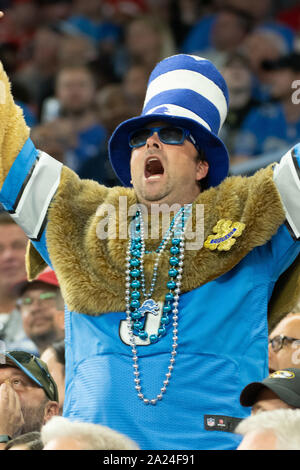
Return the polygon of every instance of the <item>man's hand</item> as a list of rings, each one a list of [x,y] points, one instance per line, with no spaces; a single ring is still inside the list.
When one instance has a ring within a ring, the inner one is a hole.
[[[0,387],[0,435],[8,435],[12,437],[19,431],[24,424],[24,419],[23,414],[21,408],[20,400],[18,395],[9,384],[3,383]]]

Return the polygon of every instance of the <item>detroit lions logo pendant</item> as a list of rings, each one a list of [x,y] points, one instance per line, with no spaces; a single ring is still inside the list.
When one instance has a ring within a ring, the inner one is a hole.
[[[156,302],[152,299],[148,299],[144,301],[142,305],[138,310],[139,313],[143,316],[145,316],[145,314],[150,313],[154,315],[158,315],[159,310],[159,306],[157,302]]]

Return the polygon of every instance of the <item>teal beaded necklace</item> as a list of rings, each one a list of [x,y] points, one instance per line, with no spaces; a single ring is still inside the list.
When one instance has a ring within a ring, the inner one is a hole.
[[[189,204],[181,208],[174,217],[159,246],[155,251],[156,255],[153,271],[153,275],[149,291],[146,293],[144,270],[144,255],[149,253],[145,247],[143,218],[138,210],[133,220],[126,258],[127,263],[126,270],[126,320],[132,349],[134,365],[135,385],[139,397],[144,403],[155,405],[157,400],[161,400],[169,382],[174,365],[177,345],[178,306],[183,267],[184,251],[184,233],[186,226],[186,221],[190,215],[192,206]],[[166,293],[160,325],[156,334],[149,335],[150,343],[155,343],[165,336],[167,332],[166,326],[170,323],[170,315],[173,315],[173,342],[170,363],[164,384],[156,398],[151,400],[145,398],[141,389],[135,336],[144,340],[148,338],[148,334],[144,328],[145,313],[157,314],[159,310],[159,304],[151,298],[156,284],[160,256],[171,240],[169,263],[170,267],[168,272],[169,278],[166,285],[168,292]],[[145,300],[142,303],[142,295]]]

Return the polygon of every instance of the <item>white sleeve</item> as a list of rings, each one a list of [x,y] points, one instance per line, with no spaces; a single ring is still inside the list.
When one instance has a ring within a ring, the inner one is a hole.
[[[279,163],[275,165],[274,172],[274,181],[280,194],[286,216],[286,220],[290,230],[296,239],[300,239],[300,144],[298,144],[288,151],[282,158]]]

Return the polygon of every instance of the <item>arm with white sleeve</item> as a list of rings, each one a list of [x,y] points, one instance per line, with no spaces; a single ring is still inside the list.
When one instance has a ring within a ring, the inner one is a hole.
[[[286,217],[286,223],[293,238],[300,240],[300,143],[286,153],[282,158],[279,163],[275,165],[274,172],[274,182],[280,194]]]

